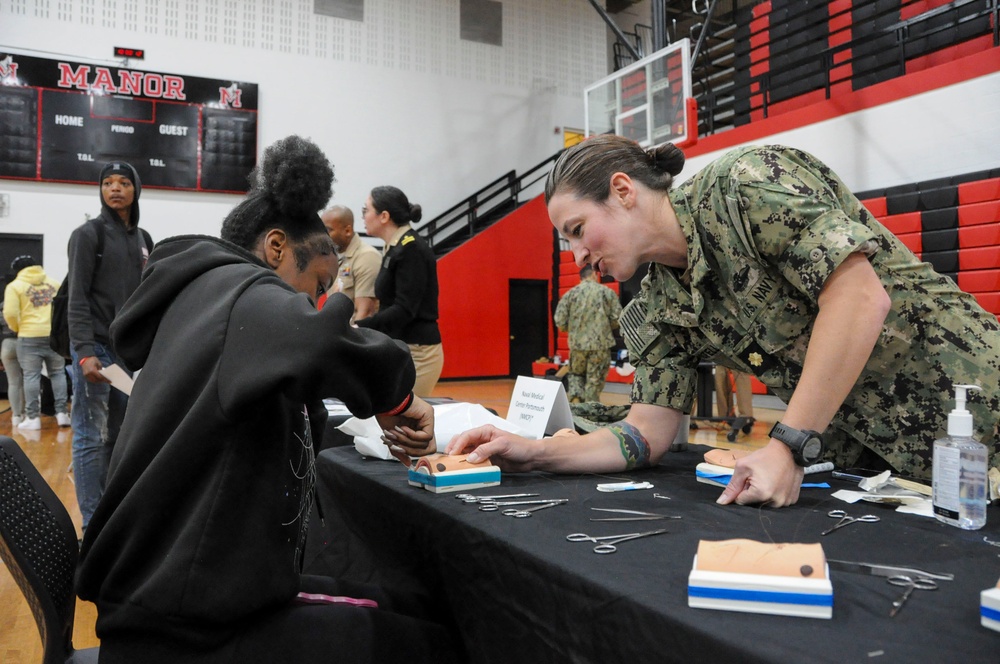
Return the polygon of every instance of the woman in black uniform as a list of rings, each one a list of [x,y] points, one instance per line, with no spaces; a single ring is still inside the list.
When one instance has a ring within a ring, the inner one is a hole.
[[[409,225],[421,220],[422,212],[420,205],[411,204],[400,189],[389,185],[373,188],[361,210],[367,234],[385,241],[381,268],[374,287],[380,310],[373,316],[357,321],[358,326],[377,330],[408,344],[417,375],[413,391],[419,397],[429,397],[443,369],[444,355],[438,323],[438,286],[435,257],[427,244]]]

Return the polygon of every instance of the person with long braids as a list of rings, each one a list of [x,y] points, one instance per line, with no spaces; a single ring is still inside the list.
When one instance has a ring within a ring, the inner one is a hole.
[[[568,241],[578,263],[625,281],[644,263],[651,263],[640,293],[625,307],[620,320],[631,363],[636,366],[628,415],[621,421],[586,435],[529,441],[487,426],[472,430],[449,442],[448,453],[471,452],[469,461],[490,457],[504,469],[607,473],[656,463],[669,448],[696,391],[696,369],[702,359],[755,375],[788,404],[767,445],[740,460],[718,503],[790,505],[798,499],[804,466],[824,458],[845,466],[891,469],[925,479],[930,478],[934,439],[944,436],[955,384],[978,384],[984,388],[966,403],[976,425],[976,435],[989,447],[992,466],[1000,466],[1000,323],[974,299],[913,254],[868,212],[830,168],[804,151],[781,146],[745,147],[732,150],[674,189],[671,184],[684,165],[684,154],[670,143],[646,150],[623,137],[604,135],[588,139],[561,154],[549,176],[544,192],[552,224]]]
[[[438,323],[438,285],[435,256],[425,241],[411,228],[411,224],[419,222],[422,216],[422,206],[411,203],[400,189],[389,185],[373,188],[361,210],[367,234],[382,239],[384,243],[382,264],[375,283],[375,294],[379,304],[379,311],[370,317],[356,321],[358,326],[378,330],[407,344],[413,358],[417,375],[414,393],[422,397],[429,397],[442,372],[444,355]]]
[[[326,418],[322,398],[339,397],[358,418],[376,415],[398,453],[421,455],[435,451],[432,407],[412,393],[415,371],[406,346],[378,332],[351,327],[353,305],[345,295],[333,294],[321,311],[313,303],[332,283],[337,267],[333,244],[318,214],[330,196],[334,170],[314,143],[292,135],[267,148],[245,199],[235,207],[222,224],[221,238],[188,235],[164,240],[153,250],[139,286],[110,327],[117,357],[138,374],[109,469],[106,489],[82,542],[78,593],[97,605],[102,663],[219,662],[326,662],[453,661],[449,632],[432,622],[393,611],[395,600],[379,590],[300,573],[315,480],[314,451]]]

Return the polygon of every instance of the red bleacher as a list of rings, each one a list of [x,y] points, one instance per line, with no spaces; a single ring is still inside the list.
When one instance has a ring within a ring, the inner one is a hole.
[[[974,296],[984,309],[1000,317],[1000,180],[995,171],[895,187],[879,192],[858,195],[867,209],[921,259],[929,262],[940,272],[953,278],[959,287]]]

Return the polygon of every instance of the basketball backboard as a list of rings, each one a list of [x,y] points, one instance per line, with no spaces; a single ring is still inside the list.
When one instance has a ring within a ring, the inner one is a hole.
[[[690,40],[683,39],[604,78],[585,89],[585,132],[587,136],[605,133],[614,133],[634,140],[644,147],[665,143],[686,144],[697,139],[696,119],[696,106],[687,102],[692,96],[692,88],[690,64]]]

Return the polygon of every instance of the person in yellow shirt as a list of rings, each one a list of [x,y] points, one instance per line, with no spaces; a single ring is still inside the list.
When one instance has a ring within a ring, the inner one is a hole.
[[[47,276],[41,265],[32,256],[22,255],[12,260],[11,273],[18,275],[7,286],[4,293],[3,316],[11,330],[17,334],[17,356],[23,372],[25,407],[25,417],[17,427],[22,430],[37,430],[41,429],[40,408],[40,387],[42,366],[45,365],[52,387],[57,421],[60,427],[70,427],[70,420],[67,409],[67,384],[64,358],[50,348],[49,339],[51,324],[51,303],[59,284]]]

